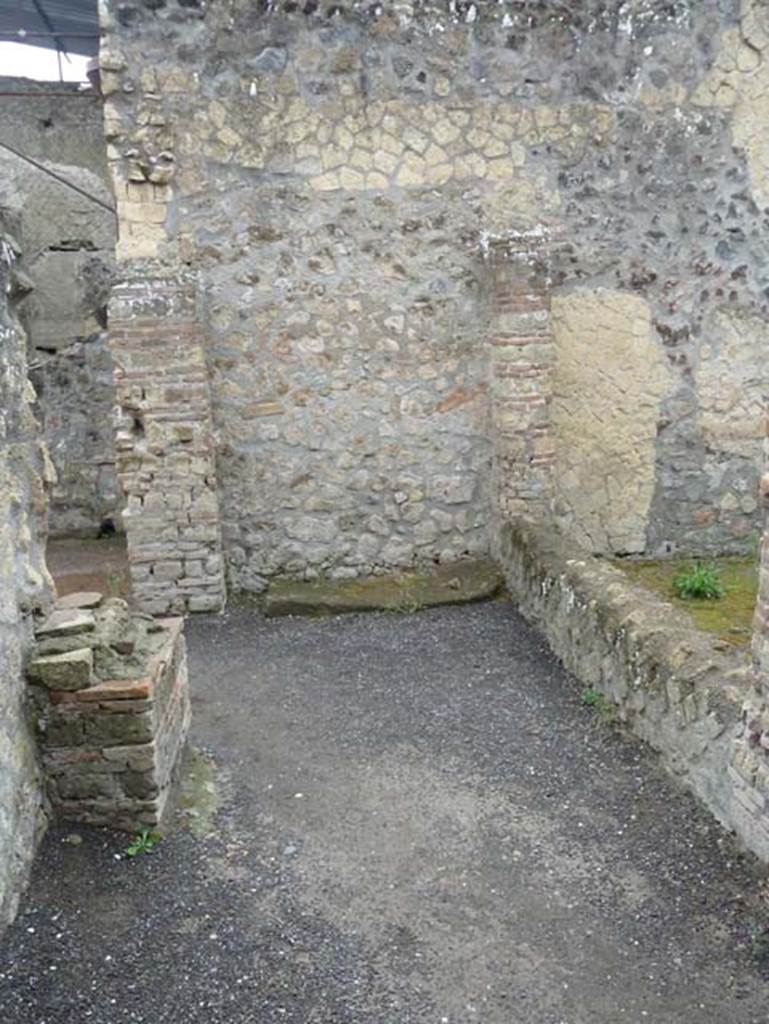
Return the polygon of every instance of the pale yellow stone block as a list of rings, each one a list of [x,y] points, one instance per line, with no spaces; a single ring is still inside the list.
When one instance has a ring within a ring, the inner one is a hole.
[[[397,184],[403,187],[419,186],[425,183],[427,166],[424,160],[413,153],[407,153],[398,171],[396,178]]]
[[[354,141],[352,133],[345,126],[338,126],[334,133],[334,140],[337,146],[342,150],[347,151],[352,148]]]
[[[161,203],[124,201],[118,200],[117,205],[118,220],[134,225],[141,224],[154,225],[164,223],[166,215],[166,205]]]
[[[342,188],[352,190],[357,190],[365,187],[365,178],[363,174],[356,170],[350,167],[342,167],[338,174],[339,183]]]
[[[460,129],[448,120],[439,120],[432,129],[432,134],[433,138],[439,145],[444,146],[456,140],[460,137]]]
[[[426,182],[433,185],[438,185],[443,184],[450,180],[453,176],[453,168],[449,163],[441,164],[428,166],[426,173]]]
[[[454,167],[456,176],[460,178],[482,178],[486,177],[487,167],[486,161],[480,156],[476,154],[469,154],[458,159],[455,163]]]
[[[486,159],[492,159],[508,155],[509,146],[507,142],[492,136],[482,151],[483,155]]]
[[[321,150],[321,159],[324,170],[330,170],[344,165],[347,161],[347,153],[329,145]]]
[[[109,96],[120,91],[121,85],[121,74],[108,71],[102,69],[100,77],[101,88],[103,96]]]
[[[391,174],[397,167],[399,160],[397,156],[383,150],[379,150],[374,155],[374,165],[376,169],[384,174]]]
[[[240,135],[229,126],[225,126],[217,133],[217,137],[223,145],[234,148],[242,142]]]
[[[285,131],[284,136],[285,140],[291,144],[298,144],[310,134],[310,126],[303,122],[298,121],[288,125]]]
[[[374,166],[373,155],[369,151],[360,149],[355,149],[352,154],[349,160],[350,166],[363,171],[373,170]]]
[[[218,128],[222,128],[226,122],[227,112],[226,108],[221,102],[214,100],[209,103],[208,110],[208,116],[211,122]]]
[[[489,133],[481,130],[477,126],[466,133],[466,138],[467,142],[472,149],[482,150],[491,142]]]
[[[250,143],[247,143],[240,148],[238,155],[238,163],[245,167],[260,169],[265,166],[265,156],[263,151],[260,147]]]
[[[299,159],[318,158],[320,157],[320,149],[314,142],[302,142],[297,147],[296,154]]]
[[[402,134],[403,141],[407,146],[421,155],[423,155],[428,145],[429,140],[423,133],[411,127],[406,127]]]
[[[116,245],[116,256],[119,261],[142,258],[153,258],[157,255],[159,239],[153,238],[136,237],[126,231],[121,234]]]
[[[434,143],[431,143],[424,154],[425,160],[429,166],[444,164],[449,160],[445,151]]]
[[[339,179],[337,174],[333,172],[327,172],[327,173],[310,178],[309,183],[311,187],[319,191],[329,191],[339,189]]]
[[[515,175],[515,168],[508,156],[500,159],[494,159],[489,161],[487,167],[487,177],[492,180],[499,181],[503,181],[508,180]]]
[[[388,179],[382,174],[374,172],[367,175],[366,180],[366,187],[370,189],[384,189],[388,187],[389,183]]]
[[[471,117],[470,113],[465,110],[453,109],[448,112],[448,116],[452,123],[460,128],[464,128],[470,123]]]
[[[394,136],[382,133],[378,142],[378,148],[390,153],[397,157],[401,157],[405,150],[404,145],[399,137]]]
[[[134,182],[125,182],[124,189],[126,200],[132,203],[139,203],[154,202],[155,198],[153,185],[149,182],[138,183]]]
[[[510,145],[510,162],[515,167],[523,167],[526,159],[526,151],[524,146],[519,143],[515,142]]]
[[[170,70],[158,69],[158,74],[161,84],[161,91],[165,93],[188,93],[192,91],[195,85],[194,79],[191,74],[187,73],[180,66],[172,66]]]

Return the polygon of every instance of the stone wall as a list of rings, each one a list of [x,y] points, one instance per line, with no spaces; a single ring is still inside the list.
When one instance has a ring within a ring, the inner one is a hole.
[[[659,752],[666,767],[709,808],[718,820],[764,861],[769,859],[769,770],[767,763],[769,715],[755,688],[745,656],[730,645],[696,630],[687,616],[651,592],[629,581],[619,569],[593,556],[555,529],[514,522],[502,526],[496,549],[511,593],[523,615],[543,632],[554,652],[582,684],[603,695],[622,723]],[[765,674],[765,631],[757,651]]]
[[[486,550],[491,501],[489,304],[481,240],[544,225],[563,241],[549,271],[553,292],[554,509],[597,551],[744,550],[759,524],[754,495],[761,462],[753,398],[766,384],[765,360],[753,360],[769,311],[763,151],[752,127],[762,108],[765,7],[750,0],[644,1],[632,6],[604,2],[398,3],[168,3],[147,5],[110,1],[103,5],[105,40],[102,57],[110,165],[119,199],[121,268],[127,277],[198,273],[200,326],[211,380],[223,542],[234,586],[259,590],[270,575],[355,574]],[[712,382],[722,380],[733,396],[727,409]]]
[[[102,332],[45,355],[37,355],[37,363],[31,374],[44,419],[46,443],[57,473],[57,479],[51,494],[49,518],[52,533],[67,535],[93,531],[108,519],[119,527],[124,500],[116,474],[113,411],[115,402],[114,367],[106,333]]]
[[[42,785],[35,754],[34,743],[25,712],[23,664],[32,640],[32,613],[49,599],[50,582],[44,563],[46,484],[50,482],[50,470],[32,407],[34,396],[27,375],[26,340],[13,308],[23,286],[23,278],[17,273],[18,243],[8,229],[18,226],[0,215],[0,766],[0,928],[13,917],[45,819]]]
[[[31,287],[18,310],[29,337],[32,377],[38,394],[45,435],[59,477],[50,510],[50,527],[53,534],[95,529],[106,518],[117,518],[122,501],[116,486],[111,421],[113,400],[110,384],[111,367],[103,333],[114,262],[116,223],[107,169],[101,100],[90,91],[80,92],[77,86],[0,77],[0,139],[54,173],[55,178],[0,146],[0,206],[3,192],[20,216],[18,234]],[[71,182],[79,192],[57,179]]]

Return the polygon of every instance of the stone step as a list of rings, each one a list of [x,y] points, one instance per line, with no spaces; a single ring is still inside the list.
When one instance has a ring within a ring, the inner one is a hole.
[[[440,566],[424,572],[404,572],[352,580],[325,580],[315,581],[277,580],[270,585],[264,600],[264,611],[267,616],[296,615],[315,616],[380,610],[410,612],[433,606],[471,602],[492,598],[501,591],[503,584],[502,574],[494,563],[485,559],[469,559]]]

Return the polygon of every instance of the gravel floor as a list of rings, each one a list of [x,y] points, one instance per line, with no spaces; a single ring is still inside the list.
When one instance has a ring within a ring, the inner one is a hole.
[[[245,609],[188,623],[194,698],[193,742],[211,761],[214,795],[200,760],[189,766],[187,827],[177,827],[152,855],[118,860],[125,836],[70,827],[52,829],[44,843],[30,893],[0,948],[0,1023],[5,1024],[220,1024],[623,1024],[767,1024],[767,970],[758,962],[755,929],[765,925],[764,872],[662,774],[650,752],[599,723],[579,702],[579,688],[506,603],[320,620],[265,620]]]

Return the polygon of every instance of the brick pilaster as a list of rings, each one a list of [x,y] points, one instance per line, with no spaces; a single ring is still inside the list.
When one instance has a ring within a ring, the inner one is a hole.
[[[121,284],[114,289],[110,307],[110,337],[114,360],[117,410],[116,439],[117,468],[126,498],[124,515],[133,594],[139,608],[154,614],[218,610],[224,605],[225,592],[209,386],[200,330],[196,317],[194,281],[151,277]]]
[[[493,484],[501,515],[538,517],[549,512],[552,489],[554,449],[550,419],[554,350],[550,327],[550,291],[547,271],[548,237],[543,233],[534,231],[489,239],[485,252],[491,276],[491,319],[489,335],[491,417],[493,447]]]

